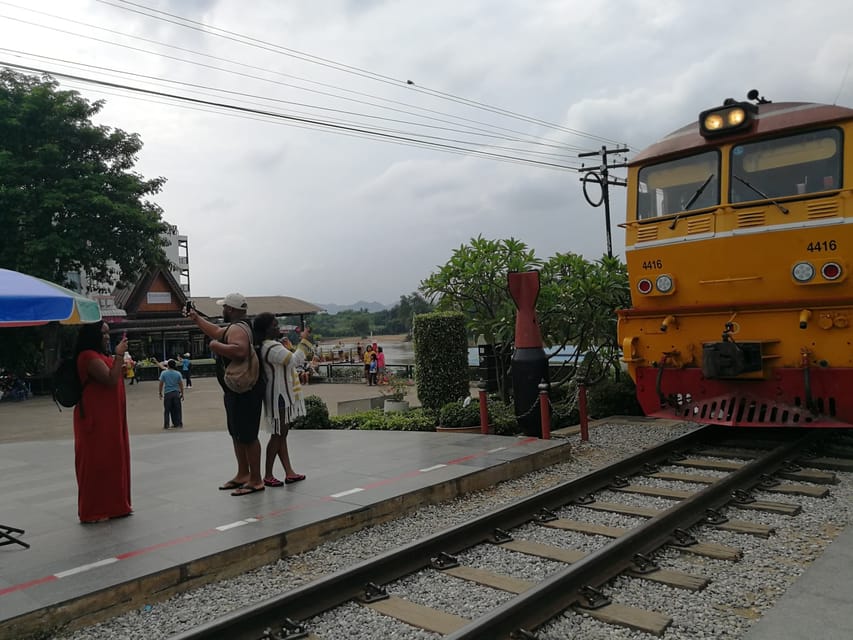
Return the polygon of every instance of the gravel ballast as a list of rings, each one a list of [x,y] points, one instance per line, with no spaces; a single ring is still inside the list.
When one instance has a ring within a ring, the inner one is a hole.
[[[573,459],[483,491],[422,508],[408,516],[367,529],[226,581],[210,584],[73,633],[55,637],[64,640],[103,640],[119,638],[155,640],[179,633],[238,608],[271,597],[405,543],[429,535],[527,495],[565,481],[696,428],[692,425],[665,427],[650,422],[602,424],[591,430],[590,444],[573,437]],[[635,579],[618,578],[604,589],[616,602],[656,610],[673,617],[664,639],[740,638],[851,519],[853,474],[839,474],[840,484],[831,486],[829,497],[821,499],[758,492],[757,499],[803,505],[803,513],[794,517],[729,508],[729,517],[775,526],[777,533],[768,540],[704,527],[693,532],[704,541],[717,542],[743,549],[744,557],[739,563],[706,559],[665,549],[655,556],[662,567],[708,577],[712,583],[702,592],[691,592]],[[388,592],[471,619],[485,611],[483,602],[501,603],[510,595],[429,570],[388,584]],[[436,634],[419,630],[352,603],[311,619],[309,628],[323,639],[436,638]],[[483,544],[459,554],[461,563],[533,581],[560,570],[564,565]],[[578,613],[567,612],[538,631],[540,638],[652,638],[648,634],[610,626]],[[592,551],[608,543],[608,539],[527,524],[513,532],[516,538]],[[642,519],[569,506],[560,510],[559,516],[628,528]],[[671,500],[613,491],[600,494],[597,499],[660,508],[673,505]],[[699,491],[703,485],[636,477],[636,484]],[[678,466],[666,470],[691,473]],[[703,470],[700,475],[726,475]]]

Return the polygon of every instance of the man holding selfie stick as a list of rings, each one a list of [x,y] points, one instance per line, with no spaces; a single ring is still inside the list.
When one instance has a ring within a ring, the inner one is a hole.
[[[230,490],[232,496],[241,496],[261,491],[265,489],[261,473],[261,448],[258,438],[263,400],[264,384],[260,376],[255,386],[243,393],[236,393],[225,385],[225,369],[232,362],[242,362],[250,358],[254,347],[251,327],[246,319],[248,306],[246,299],[242,294],[232,292],[216,303],[223,306],[222,317],[229,324],[223,328],[214,324],[199,315],[190,301],[188,300],[186,314],[210,339],[209,347],[216,357],[216,367],[217,377],[223,390],[228,430],[232,438],[237,465],[237,472],[233,478],[220,486],[219,490]]]

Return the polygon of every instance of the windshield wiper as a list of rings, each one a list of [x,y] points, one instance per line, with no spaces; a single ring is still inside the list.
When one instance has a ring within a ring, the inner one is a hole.
[[[669,228],[673,230],[677,223],[682,212],[690,210],[690,208],[700,196],[714,177],[713,173],[708,176],[708,177],[690,198],[682,210],[673,220]]]
[[[759,189],[737,175],[733,174],[732,173],[732,177],[744,185],[763,198],[767,200],[777,207],[783,214],[788,214],[789,210],[760,190]]]

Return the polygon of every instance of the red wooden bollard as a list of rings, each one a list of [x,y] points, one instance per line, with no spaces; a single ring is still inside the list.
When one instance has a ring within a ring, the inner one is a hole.
[[[582,383],[579,387],[579,405],[581,441],[585,442],[589,441],[588,421],[587,404],[586,386]]]
[[[480,424],[482,434],[488,434],[489,432],[488,403],[487,392],[483,385],[479,389],[479,402]]]

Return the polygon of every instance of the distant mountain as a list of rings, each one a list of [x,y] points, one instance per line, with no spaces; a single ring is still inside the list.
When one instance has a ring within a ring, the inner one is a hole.
[[[313,303],[327,311],[331,316],[341,311],[365,309],[370,312],[375,312],[385,310],[391,307],[375,301],[371,302],[360,301],[347,305],[340,305],[332,303]]]

